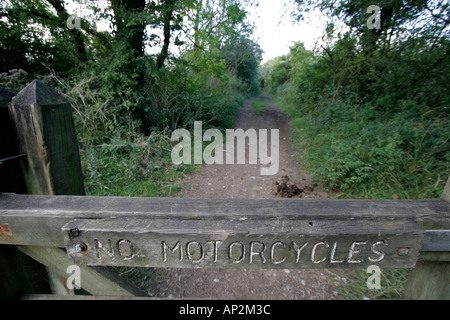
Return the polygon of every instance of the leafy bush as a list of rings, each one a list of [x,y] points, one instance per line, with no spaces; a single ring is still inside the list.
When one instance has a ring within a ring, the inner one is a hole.
[[[160,75],[158,81],[148,88],[145,94],[150,102],[148,110],[150,117],[150,126],[161,130],[169,128],[173,130],[177,128],[190,128],[195,121],[202,121],[207,126],[223,129],[232,127],[236,114],[246,97],[243,83],[233,75],[223,73],[217,76],[207,71],[197,71],[188,66],[180,67]]]
[[[81,150],[82,165],[85,176],[85,186],[88,194],[108,196],[130,196],[157,197],[173,195],[178,189],[173,182],[180,168],[174,168],[170,163],[170,144],[165,135],[155,134],[149,137],[141,137],[132,142],[113,137],[109,144],[93,146]]]
[[[170,141],[171,131],[180,128],[192,129],[194,121],[203,121],[205,130],[211,127],[225,129],[233,126],[236,114],[247,96],[247,87],[245,83],[227,71],[224,62],[213,57],[201,56],[195,63],[185,60],[178,61],[171,69],[163,69],[155,76],[151,76],[139,90],[134,89],[136,84],[134,80],[129,78],[122,79],[119,66],[113,64],[106,66],[105,61],[93,62],[91,68],[70,78],[63,79],[53,73],[45,79],[54,87],[58,87],[72,101],[87,192],[92,195],[157,196],[173,195],[177,189],[173,182],[175,176],[193,169],[185,167],[172,167],[170,158],[172,146]]]
[[[442,193],[449,170],[449,139],[446,134],[450,130],[449,122],[444,120],[438,115],[427,114],[419,119],[415,113],[400,113],[392,115],[390,119],[384,118],[385,114],[367,106],[352,105],[341,100],[305,115],[292,105],[287,106],[284,99],[279,104],[291,115],[296,144],[303,154],[303,160],[314,174],[315,180],[335,190],[344,192],[343,196],[353,198],[385,198],[389,199],[393,196],[404,199],[439,198]]]

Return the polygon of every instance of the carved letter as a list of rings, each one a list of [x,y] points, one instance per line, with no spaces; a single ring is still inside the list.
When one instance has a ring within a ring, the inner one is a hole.
[[[330,263],[342,263],[345,261],[341,260],[336,260],[335,257],[337,247],[337,243],[335,242],[332,248],[330,260]]]
[[[354,259],[354,255],[360,253],[360,250],[356,250],[356,246],[362,245],[366,245],[367,243],[367,241],[363,242],[353,242],[350,248],[349,254],[348,257],[348,263],[359,264],[357,263],[362,263],[362,260],[358,260]]]
[[[108,240],[108,244],[106,248],[99,240],[95,239],[94,241],[98,260],[99,259],[103,259],[102,258],[100,254],[101,251],[105,252],[113,261],[115,259],[115,255],[113,247],[111,244],[111,240],[109,238]]]
[[[134,248],[131,242],[127,240],[120,240],[117,244],[118,253],[121,258],[126,261],[129,260],[133,259],[135,253],[134,252]]]
[[[204,258],[204,250],[202,245],[198,242],[192,241],[187,244],[186,248],[188,260],[192,262],[193,263],[200,263]],[[199,259],[194,259],[193,256],[193,252],[191,252],[191,246],[194,245],[198,246],[200,254],[200,255]]]
[[[376,263],[381,262],[385,257],[385,253],[380,251],[376,250],[376,247],[380,245],[387,245],[387,242],[385,241],[379,241],[372,245],[371,250],[374,253],[380,256],[379,257],[378,259],[375,259],[371,257],[367,258],[369,259],[369,261]]]
[[[232,264],[238,264],[240,263],[244,260],[245,256],[245,246],[240,242],[232,242],[234,243],[230,244],[228,252],[229,258]],[[237,259],[233,258],[233,253],[232,255],[233,247],[235,246],[241,246],[241,256]]]
[[[261,242],[257,241],[255,242],[251,242],[250,245],[250,256],[249,263],[252,264],[253,262],[253,256],[258,256],[259,254],[262,263],[265,264],[266,262],[266,260],[263,254],[266,248],[265,244]],[[260,251],[258,252],[254,252],[254,249],[255,245],[259,245],[262,247]]]
[[[329,246],[329,244],[325,242],[320,242],[316,244],[315,244],[312,250],[311,256],[311,260],[314,264],[318,264],[323,262],[327,259],[326,258],[325,256],[322,260],[317,261],[316,259],[315,261],[315,256],[317,247],[321,246],[325,246],[327,249]]]
[[[212,240],[208,241],[208,243],[212,243],[214,247],[214,262],[217,262],[218,258],[218,244],[222,243],[222,241],[218,240]]]
[[[292,242],[294,249],[295,251],[296,249],[297,254],[296,259],[296,263],[299,263],[302,250],[308,245],[308,242],[307,242],[300,247],[298,247],[298,246],[294,241]]]
[[[283,242],[280,241],[278,242],[273,243],[271,247],[271,251],[270,256],[272,263],[276,265],[281,264],[286,261],[286,257],[284,257],[280,260],[279,261],[275,261],[274,255],[275,253],[275,247],[280,245],[281,247],[282,245],[284,249],[286,247]]]
[[[182,261],[183,257],[183,251],[180,242],[176,242],[178,243],[172,248],[171,248],[167,245],[165,241],[162,241],[162,248],[163,258],[163,262],[166,262],[167,260],[167,251],[168,249],[171,253],[175,253],[176,250],[179,250],[179,261]]]

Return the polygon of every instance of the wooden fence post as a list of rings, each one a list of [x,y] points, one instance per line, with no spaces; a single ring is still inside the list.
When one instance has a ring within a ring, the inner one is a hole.
[[[85,192],[78,146],[71,105],[67,99],[39,80],[34,80],[15,96],[9,106],[10,114],[14,124],[21,153],[26,154],[26,161],[24,161],[23,170],[27,193],[38,195],[62,195],[85,196]],[[95,274],[96,283],[89,283],[90,293],[97,295],[139,295],[139,290],[132,285],[120,283],[114,280],[117,276],[110,270],[105,268],[103,269],[86,268],[84,274]],[[48,273],[51,279],[50,283],[58,284],[60,278],[66,279],[69,275],[61,265],[57,267],[49,258],[66,256],[65,264],[70,260],[62,250],[57,248],[48,248],[30,247],[21,251],[33,258],[40,257],[39,261],[53,271]],[[66,283],[61,283],[53,288],[63,288]],[[60,294],[71,293],[65,290],[54,292]],[[105,292],[105,282],[110,290]],[[44,257],[41,252],[45,252]]]
[[[15,299],[26,293],[30,293],[49,292],[48,285],[36,275],[42,274],[45,275],[46,271],[44,267],[12,246],[0,246],[0,274],[4,276],[0,282],[0,299]],[[0,164],[0,192],[25,193],[26,191],[20,167],[20,161],[15,160],[14,156],[19,154],[15,133],[9,117],[8,104],[16,94],[0,86],[0,159],[11,159]]]
[[[437,252],[424,255],[423,261],[419,261],[415,269],[413,269],[407,283],[403,296],[404,299],[413,300],[450,300],[450,263],[448,260],[448,253],[441,253]],[[450,203],[450,176],[441,199]]]
[[[27,158],[24,170],[25,180],[29,194],[50,195],[85,195],[82,173],[77,141],[70,102],[61,95],[40,81],[34,80],[14,97],[10,106],[10,113],[14,122],[21,153],[26,154]]]

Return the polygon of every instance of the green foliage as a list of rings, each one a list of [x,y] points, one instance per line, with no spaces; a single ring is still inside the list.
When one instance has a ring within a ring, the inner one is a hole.
[[[298,1],[303,11],[305,4],[315,5],[328,12],[331,17],[339,18],[350,28],[349,32],[339,36],[334,45],[323,48],[323,52],[317,56],[305,50],[302,45],[294,45],[289,55],[274,59],[263,69],[268,91],[277,96],[282,106],[291,116],[298,146],[303,151],[303,158],[313,173],[316,181],[341,192],[343,197],[356,198],[385,198],[416,199],[440,197],[448,177],[450,154],[449,134],[450,130],[449,117],[450,106],[449,81],[449,23],[446,19],[449,7],[435,3],[414,2],[382,2],[380,6],[384,22],[382,30],[368,30],[366,24],[367,16],[360,7],[366,8],[369,3],[364,1],[308,1]],[[416,28],[409,33],[405,33],[406,28]]]
[[[275,94],[276,94],[279,87],[284,84],[290,80],[291,68],[292,68],[291,64],[287,60],[286,56],[275,58],[274,63],[268,75],[266,84],[267,86],[267,90]]]
[[[7,7],[3,0],[0,9],[0,49],[0,72],[3,73],[15,69],[20,69],[24,70],[28,73],[43,71],[43,64],[52,64],[59,65],[53,55],[61,54],[61,60],[65,60],[68,56],[53,46],[52,41],[44,41],[45,30],[32,24],[40,17],[34,15],[29,5],[25,5],[19,1],[12,1]],[[43,11],[42,16],[53,16],[48,12],[48,8],[44,7],[42,1],[36,1],[35,6]]]
[[[223,58],[230,73],[242,81],[246,88],[246,94],[253,96],[260,94],[259,70],[258,72],[260,62],[262,59],[262,51],[258,44],[248,38],[242,37],[236,37],[228,40],[220,50],[220,54]]]
[[[72,101],[75,112],[75,121],[79,138],[85,183],[88,193],[92,195],[139,196],[172,196],[177,190],[172,181],[177,176],[193,169],[172,166],[170,156],[172,147],[169,140],[171,132],[178,128],[190,128],[195,121],[203,121],[205,128],[211,127],[224,129],[232,126],[236,113],[245,99],[246,89],[242,81],[227,72],[224,61],[210,56],[198,55],[194,64],[191,55],[187,55],[178,61],[171,70],[163,69],[158,72],[157,77],[147,80],[145,85],[139,91],[133,90],[135,83],[132,78],[124,77],[125,73],[120,72],[121,61],[127,58],[122,55],[107,57],[107,61],[101,60],[85,71],[70,79],[65,80],[55,76],[48,79],[54,86],[58,86]],[[147,60],[150,69],[152,60]]]
[[[172,196],[178,191],[175,182],[179,169],[170,166],[170,144],[163,135],[155,134],[149,137],[140,137],[132,142],[118,138],[112,138],[107,144],[92,146],[86,149],[81,149],[81,156],[87,194],[91,195],[137,197],[159,197]],[[186,173],[191,169],[186,168]]]
[[[349,198],[378,198],[389,199],[393,196],[405,199],[439,198],[442,193],[448,174],[450,159],[448,133],[450,129],[449,123],[438,116],[418,118],[413,114],[399,113],[389,119],[383,118],[381,112],[367,107],[361,108],[343,101],[336,101],[332,106],[304,115],[292,108],[283,108],[294,118],[293,125],[296,142],[303,153],[303,159],[314,175],[316,181],[324,184],[330,188],[344,192],[343,196]]]
[[[175,190],[171,178],[191,169],[181,167],[173,168],[170,163],[170,136],[172,131],[179,128],[192,128],[194,121],[203,121],[205,130],[211,128],[225,129],[232,127],[238,110],[246,97],[259,93],[258,66],[262,55],[259,46],[249,39],[252,29],[245,21],[246,12],[242,5],[250,0],[220,0],[202,1],[192,0],[136,1],[112,0],[104,10],[96,3],[75,2],[77,8],[92,8],[93,14],[83,12],[79,28],[67,28],[69,14],[63,0],[13,0],[0,3],[0,85],[17,92],[32,78],[42,79],[61,91],[72,101],[87,190],[90,195],[131,195],[156,196],[172,195]],[[110,22],[112,32],[101,32],[94,26],[102,18]],[[171,45],[178,46],[180,54],[176,57],[170,50]],[[145,45],[152,53],[144,51]]]
[[[206,126],[225,129],[233,125],[235,116],[245,97],[244,87],[241,81],[223,71],[217,73],[219,75],[214,75],[223,63],[219,61],[212,62],[208,61],[200,61],[194,66],[180,64],[170,72],[160,73],[158,81],[148,88],[146,94],[150,100],[149,111],[152,127],[162,129],[190,128],[197,121],[202,121]]]
[[[357,270],[350,271],[345,281],[344,285],[339,285],[339,295],[345,300],[360,300],[364,299],[377,300],[394,300],[401,299],[405,284],[411,271],[407,269],[383,269],[381,273],[381,278],[380,289],[367,289],[367,280],[370,275],[364,270],[361,271]]]
[[[185,15],[186,19],[186,26],[189,32],[188,37],[189,40],[197,50],[209,51],[215,48],[219,48],[230,39],[235,39],[241,37],[248,37],[252,31],[252,27],[247,24],[245,20],[247,13],[244,7],[252,4],[253,0],[190,0],[185,1],[187,10]]]

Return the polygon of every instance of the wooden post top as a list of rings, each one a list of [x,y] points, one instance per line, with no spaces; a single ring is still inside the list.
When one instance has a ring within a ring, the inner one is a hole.
[[[50,87],[43,82],[38,80],[33,80],[13,98],[12,102],[15,106],[26,105],[31,105],[36,104],[42,106],[59,105],[70,104],[70,101],[68,100],[62,95],[55,90]]]

